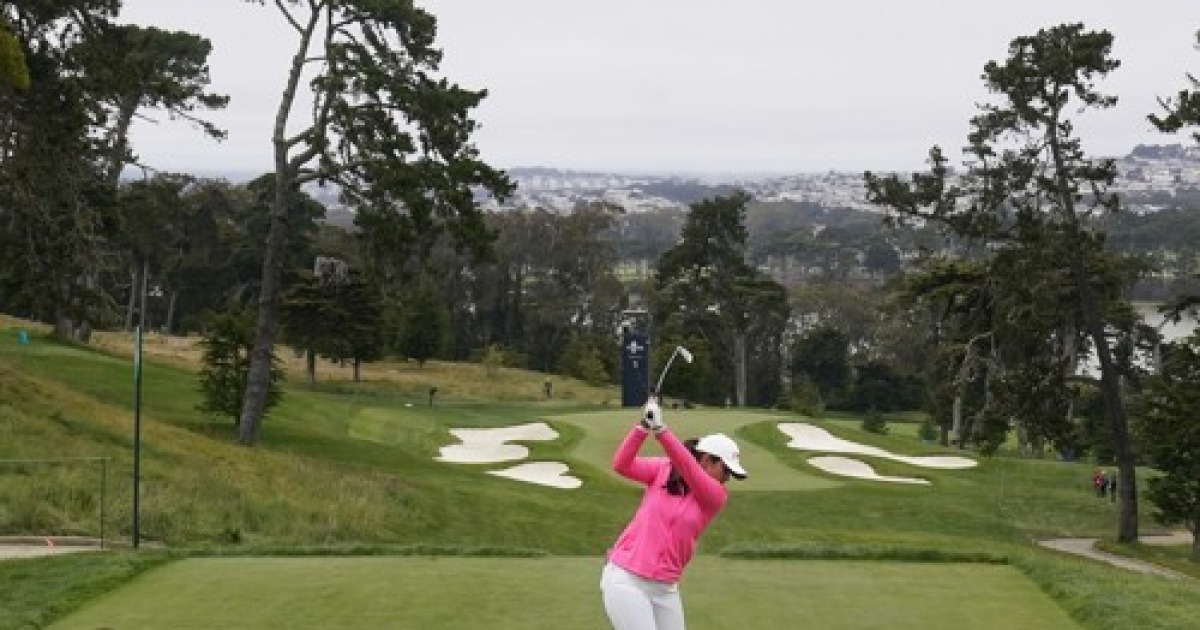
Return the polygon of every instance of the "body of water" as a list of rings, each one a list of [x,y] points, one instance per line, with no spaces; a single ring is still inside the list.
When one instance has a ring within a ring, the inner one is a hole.
[[[1158,310],[1161,304],[1145,302],[1136,302],[1133,306],[1147,324],[1160,329],[1165,341],[1176,341],[1194,333],[1200,324],[1194,316],[1185,316],[1179,323],[1166,321],[1164,316]]]

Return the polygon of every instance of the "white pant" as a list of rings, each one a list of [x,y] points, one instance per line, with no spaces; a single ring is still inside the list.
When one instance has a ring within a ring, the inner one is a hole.
[[[686,630],[682,603],[677,584],[662,582],[646,579],[608,562],[603,570],[601,584],[604,606],[614,630]]]

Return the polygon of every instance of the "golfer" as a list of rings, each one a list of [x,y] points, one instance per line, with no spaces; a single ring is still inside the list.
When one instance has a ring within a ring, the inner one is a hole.
[[[641,420],[628,433],[614,455],[614,471],[646,486],[640,507],[608,553],[608,562],[603,571],[601,586],[606,611],[614,630],[684,630],[685,623],[678,583],[694,552],[698,538],[726,503],[728,492],[724,485],[731,476],[744,479],[747,473],[739,461],[739,451],[735,441],[723,434],[715,434],[683,443],[665,426],[657,400],[652,397],[646,406]],[[657,438],[668,457],[637,457],[640,448],[651,433]]]

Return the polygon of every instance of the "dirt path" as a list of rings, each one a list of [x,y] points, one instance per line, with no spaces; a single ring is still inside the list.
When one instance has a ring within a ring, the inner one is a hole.
[[[1036,544],[1049,549],[1079,555],[1130,570],[1153,574],[1173,579],[1190,580],[1190,576],[1155,564],[1102,551],[1095,548],[1096,538],[1071,538],[1069,539],[1059,539],[1039,540]],[[1167,535],[1157,536],[1143,536],[1138,539],[1142,544],[1161,545],[1187,544],[1191,542],[1191,534],[1184,530]]]

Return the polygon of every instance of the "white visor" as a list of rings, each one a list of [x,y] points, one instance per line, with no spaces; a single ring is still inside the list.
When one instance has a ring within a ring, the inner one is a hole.
[[[718,457],[734,476],[739,479],[747,478],[747,473],[740,462],[740,452],[736,443],[725,434],[719,433],[702,437],[698,442],[696,447],[696,451]]]

